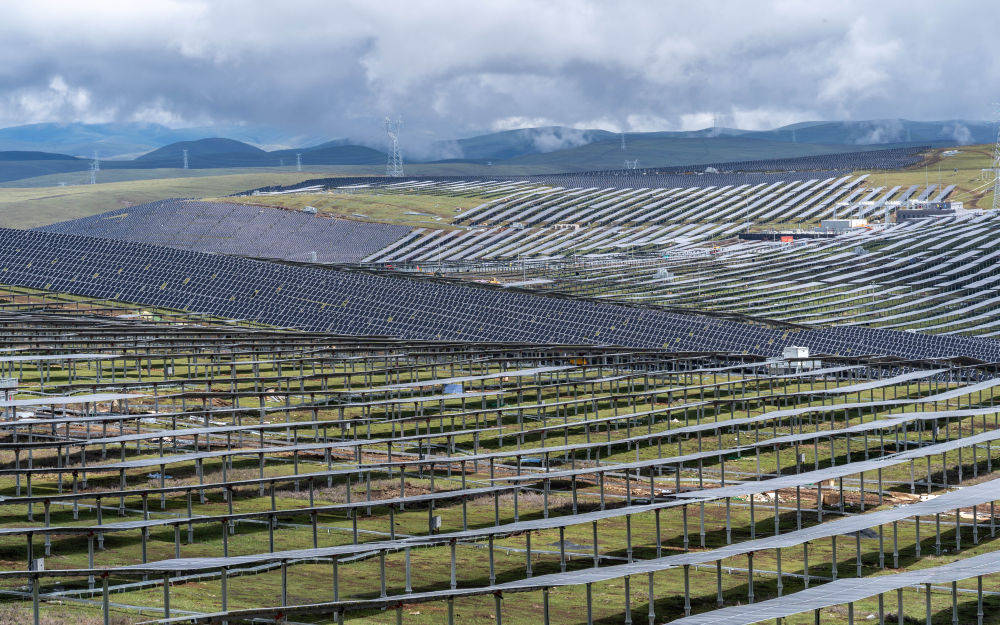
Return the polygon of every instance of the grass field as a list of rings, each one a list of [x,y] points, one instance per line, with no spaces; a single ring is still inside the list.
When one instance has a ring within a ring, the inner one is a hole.
[[[252,168],[212,169],[192,169],[186,170],[178,168],[140,169],[101,169],[96,178],[97,186],[110,183],[141,181],[153,181],[165,179],[188,179],[214,177],[229,175],[262,175],[302,173],[310,177],[319,176],[340,175],[331,168],[310,169],[306,172],[296,172],[294,167]],[[0,189],[11,188],[20,189],[90,185],[89,172],[71,172],[69,173],[52,174],[0,183]]]
[[[302,174],[308,178],[346,176],[385,176],[385,165],[309,165],[308,171],[297,172],[295,167],[259,167],[192,169],[187,170],[175,168],[139,169],[103,169],[98,173],[97,184],[115,182],[180,178],[215,177],[234,174]],[[406,176],[449,176],[526,175],[564,172],[565,168],[556,165],[534,164],[512,165],[492,165],[458,162],[408,164],[404,166]],[[54,187],[65,185],[89,185],[89,170],[62,173],[50,174],[4,182],[0,183],[0,188],[21,188]]]
[[[89,172],[55,174],[0,184],[0,227],[31,228],[140,203],[173,197],[212,198],[271,184],[290,184],[317,177],[373,175],[383,174],[382,168],[373,166],[331,166],[311,168],[309,172],[295,172],[293,167],[193,170],[171,169],[139,170],[101,170],[97,185],[88,185]],[[330,215],[415,226],[446,227],[459,209],[467,209],[482,203],[479,198],[420,194],[381,193],[364,194],[325,193],[243,200],[251,203],[296,208],[311,205]],[[901,171],[860,171],[855,174],[869,173],[869,185],[877,186],[942,184],[958,186],[951,199],[964,202],[967,208],[988,208],[992,206],[992,185],[981,169],[991,167],[991,144],[934,149],[928,152],[923,163]],[[410,175],[513,175],[559,171],[564,167],[538,163],[492,166],[465,163],[411,164],[406,169]],[[429,215],[408,215],[408,210]],[[957,154],[945,155],[949,150],[957,150]]]
[[[382,190],[362,193],[327,192],[266,196],[249,196],[234,198],[209,198],[217,200],[298,209],[308,206],[315,207],[323,215],[413,226],[448,229],[450,222],[459,212],[479,205],[486,200],[476,197],[422,193],[395,193]]]
[[[969,145],[935,149],[928,151],[922,163],[906,169],[897,171],[860,171],[855,174],[869,173],[868,186],[899,186],[939,184],[944,186],[955,184],[956,188],[948,199],[955,201],[962,201],[965,208],[992,208],[993,195],[992,190],[992,179],[981,170],[992,166],[992,145]],[[954,155],[944,155],[948,151],[958,151]]]
[[[70,219],[78,218],[136,204],[174,197],[191,197],[220,196],[270,184],[292,184],[316,176],[314,172],[257,172],[204,176],[193,176],[79,185],[29,188],[0,188],[0,226],[12,228],[32,228]]]

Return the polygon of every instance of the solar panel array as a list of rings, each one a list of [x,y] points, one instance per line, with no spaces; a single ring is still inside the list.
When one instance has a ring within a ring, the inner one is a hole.
[[[279,326],[357,335],[379,334],[403,338],[598,344],[777,354],[787,345],[803,345],[832,354],[880,353],[916,358],[965,355],[989,361],[1000,360],[1000,342],[852,328],[826,328],[796,331],[704,316],[575,299],[547,297],[520,292],[358,272],[293,266],[121,241],[45,232],[0,229],[0,283],[210,314],[233,319],[248,319]]]
[[[521,190],[464,212],[455,221],[472,225],[514,223],[528,225],[570,223],[585,225],[635,225],[677,223],[735,222],[772,223],[808,223],[848,215],[852,217],[879,216],[880,205],[860,203],[883,192],[883,187],[867,188],[868,176],[815,177],[802,181],[784,183],[686,187],[661,190],[642,188],[617,190],[604,188],[574,189],[545,187]],[[881,204],[905,200],[897,187],[880,195]]]
[[[11,459],[2,468],[0,542],[9,562],[0,573],[6,620],[38,623],[80,620],[95,613],[185,623],[253,622],[498,623],[527,618],[555,624],[632,621],[744,624],[816,610],[835,620],[844,610],[867,610],[888,622],[882,599],[896,600],[908,618],[979,623],[984,593],[996,585],[999,480],[992,472],[1000,457],[997,365],[831,357],[816,368],[737,354],[516,343],[465,343],[340,336],[241,326],[148,310],[15,288],[0,291],[0,337],[17,355],[0,361],[0,374],[20,377],[12,418],[0,419],[0,447]]]
[[[663,174],[643,173],[638,169],[610,172],[515,176],[414,176],[403,179],[386,177],[347,177],[310,179],[291,185],[261,187],[233,194],[234,196],[280,194],[312,190],[355,188],[360,189],[398,189],[406,186],[417,188],[421,186],[456,185],[470,191],[478,187],[505,186],[512,184],[574,188],[604,187],[609,188],[666,188],[678,186],[715,186],[783,182],[849,175],[852,170],[816,170],[769,172],[736,172],[714,173],[701,170],[684,173],[667,173]]]
[[[735,237],[754,223],[815,222],[823,218],[877,215],[883,206],[913,195],[918,187],[866,188],[866,176],[833,178],[810,178],[805,181],[660,189],[638,189],[541,187],[513,182],[492,183],[425,181],[392,182],[381,188],[396,193],[442,193],[484,196],[488,201],[455,217],[466,230],[408,229],[398,226],[326,219],[287,210],[219,203],[164,201],[49,226],[43,230],[144,242],[201,251],[291,260],[345,263],[444,264],[531,258],[561,258],[568,255],[660,250]],[[936,197],[944,198],[950,188],[939,191]],[[921,196],[935,190],[933,184]]]
[[[424,339],[444,338],[602,343],[662,344],[669,341],[691,346],[727,342],[728,331],[718,321],[649,310],[420,281],[362,273],[291,266],[120,241],[46,232],[1,230],[0,239],[0,279],[3,283],[214,314],[227,318],[250,319],[283,326],[348,334],[379,334]],[[744,340],[764,343],[775,334],[763,327],[733,324]]]
[[[591,254],[608,254],[641,251],[653,253],[733,238],[760,224],[812,224],[831,218],[881,217],[887,206],[897,206],[919,189],[867,187],[867,175],[762,184],[695,187],[616,189],[608,188],[516,187],[456,216],[455,222],[468,227],[466,231],[423,229],[363,259],[368,263],[430,263],[463,265],[472,262],[531,258],[548,259]],[[936,197],[944,199],[955,187],[941,189]],[[931,185],[920,195],[929,195],[939,185]],[[402,191],[410,188],[404,182],[392,187]]]
[[[822,325],[870,326],[887,329],[993,337],[1000,336],[995,260],[1000,254],[996,233],[1000,220],[992,214],[968,214],[894,223],[874,231],[860,229],[831,238],[799,240],[792,244],[745,241],[721,246],[712,253],[696,246],[676,247],[625,262],[579,258],[558,262],[529,264],[527,269],[498,263],[461,274],[480,279],[496,278],[505,281],[536,281],[530,288],[591,297],[746,314],[789,322]]]
[[[141,242],[203,252],[289,260],[340,263],[354,263],[407,235],[411,230],[405,226],[327,218],[296,211],[240,204],[169,199],[112,211],[39,228],[45,231]]]
[[[754,241],[730,244],[753,223],[811,223],[824,218],[875,217],[910,198],[945,200],[955,186],[868,187],[865,175],[768,184],[660,189],[566,188],[541,187],[514,182],[408,181],[387,183],[383,188],[398,193],[442,192],[485,196],[486,201],[456,217],[464,229],[440,230],[328,220],[289,211],[251,206],[175,201],[160,202],[50,226],[46,230],[94,235],[210,252],[305,261],[372,264],[446,271],[465,278],[521,285],[531,290],[639,304],[650,304],[746,315],[791,323],[856,326],[974,336],[1000,336],[992,259],[997,255],[992,234],[997,219],[988,215],[965,215],[908,221],[872,230],[859,230],[833,238],[808,239],[793,246]],[[851,348],[839,339],[816,341],[835,350]],[[708,241],[729,241],[710,253],[702,246]],[[639,259],[615,257],[624,254],[640,254]],[[554,339],[548,332],[534,338]]]

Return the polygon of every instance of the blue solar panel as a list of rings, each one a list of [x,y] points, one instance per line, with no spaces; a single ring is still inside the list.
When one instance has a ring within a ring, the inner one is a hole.
[[[149,243],[183,249],[213,253],[288,260],[340,263],[354,263],[404,237],[411,229],[403,226],[327,218],[290,210],[240,204],[187,201],[172,199],[122,209],[84,218],[62,222],[41,228],[46,231]]]
[[[1000,362],[1000,342],[851,327],[794,331],[711,317],[605,303],[358,272],[297,266],[175,249],[131,242],[46,232],[0,229],[0,282],[9,284],[262,322],[274,325],[352,335],[390,335],[398,338],[622,345],[640,347],[663,347],[679,351],[730,351],[777,355],[785,345],[806,345],[815,353],[850,354],[883,354],[917,358],[961,355]]]

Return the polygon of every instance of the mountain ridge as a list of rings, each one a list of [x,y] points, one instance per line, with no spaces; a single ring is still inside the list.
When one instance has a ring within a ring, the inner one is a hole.
[[[623,151],[621,134],[604,130],[549,126],[515,129],[438,142],[432,146],[433,156],[418,158],[403,145],[404,162],[415,164],[466,164],[482,166],[539,167],[554,171],[574,172],[628,167],[626,161],[639,167],[661,167],[713,162],[785,158],[908,145],[931,145],[935,147],[972,143],[992,143],[996,131],[993,123],[962,120],[923,122],[895,119],[848,121],[807,121],[763,131],[720,127],[681,131],[625,132]],[[300,153],[303,166],[380,166],[387,161],[385,151],[344,138],[304,142],[298,147],[267,150],[250,142],[222,135],[202,136],[161,144],[128,160],[100,159],[104,169],[181,168],[186,148],[190,169],[294,166]],[[53,150],[2,150],[0,180],[9,181],[40,175],[87,169],[91,156]],[[78,141],[96,134],[128,131],[145,132],[150,136],[165,137],[197,132],[192,129],[174,130],[154,124],[37,124],[0,130],[0,151],[5,147],[4,140],[24,143],[36,132],[44,138],[52,133],[70,133]]]

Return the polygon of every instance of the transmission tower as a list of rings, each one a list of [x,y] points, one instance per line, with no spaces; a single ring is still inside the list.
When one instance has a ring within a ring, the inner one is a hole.
[[[96,149],[93,154],[93,159],[91,163],[90,172],[90,184],[96,184],[96,174],[99,169],[99,163],[98,154]]]
[[[994,148],[992,168],[994,173],[993,200],[992,207],[995,212],[1000,206],[1000,122],[998,122],[997,136]]]
[[[301,172],[302,170],[301,153],[297,153],[296,156],[296,168],[298,172]]]
[[[399,132],[402,126],[402,121],[400,117],[394,121],[387,116],[385,119],[385,128],[390,143],[390,147],[386,170],[387,177],[399,177],[403,176],[403,166],[401,154],[399,146]]]
[[[187,170],[189,167],[188,149],[184,149],[182,150],[183,156],[183,169]]]
[[[624,152],[626,151],[626,136],[624,132],[623,131],[620,135],[621,141],[621,151]]]

